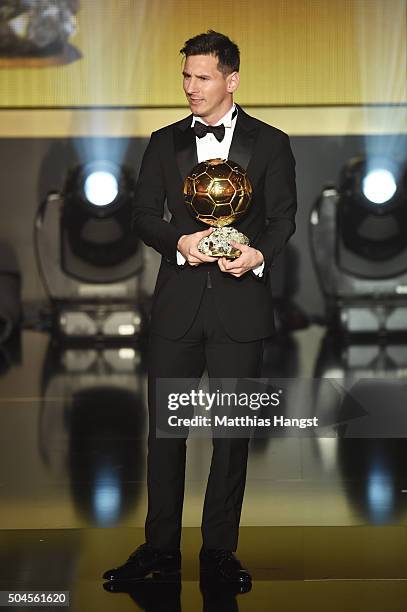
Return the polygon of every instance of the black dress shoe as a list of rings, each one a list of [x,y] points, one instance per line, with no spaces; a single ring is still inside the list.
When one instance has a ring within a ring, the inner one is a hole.
[[[145,543],[140,546],[132,553],[124,564],[116,568],[107,570],[103,575],[103,579],[118,581],[141,580],[151,575],[154,578],[166,580],[173,580],[180,576],[181,562],[181,555],[180,551],[166,552],[152,548],[149,544]]]
[[[232,551],[220,549],[221,550],[213,549],[211,550],[202,548],[199,555],[200,563],[201,581],[205,583],[209,580],[246,585],[251,583],[251,576],[247,570],[243,567]]]

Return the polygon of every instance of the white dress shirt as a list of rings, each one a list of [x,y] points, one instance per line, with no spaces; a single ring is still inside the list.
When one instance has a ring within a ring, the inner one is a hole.
[[[232,120],[232,116],[235,110],[235,105],[233,104],[231,108],[215,125],[219,125],[223,124],[225,127],[225,135],[221,142],[218,141],[213,133],[209,133],[201,138],[195,137],[196,139],[197,155],[199,163],[208,159],[213,159],[217,158],[224,159],[228,159],[229,152],[237,119],[237,112]],[[206,125],[207,125],[200,117],[193,116],[191,127],[192,129],[197,120]]]
[[[196,143],[198,162],[199,163],[208,159],[216,159],[214,158],[228,159],[229,152],[237,119],[237,112],[232,119],[232,116],[236,108],[234,103],[231,108],[215,125],[219,125],[223,124],[225,127],[225,135],[221,142],[218,141],[213,133],[209,133],[201,138],[196,137]],[[184,265],[187,259],[177,250],[177,264]],[[264,268],[264,261],[261,265],[252,270],[257,276],[262,276]],[[200,117],[193,116],[191,127],[193,127],[197,120],[207,125]]]

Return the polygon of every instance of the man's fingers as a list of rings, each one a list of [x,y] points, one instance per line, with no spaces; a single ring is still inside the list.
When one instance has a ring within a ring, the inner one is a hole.
[[[239,269],[238,271],[230,272],[229,273],[234,276],[236,277],[240,277],[248,271],[245,269]]]
[[[204,236],[208,235],[214,231],[213,227],[209,227],[209,228],[196,233],[202,236]]]
[[[226,260],[224,264],[225,269],[228,271],[237,271],[237,270],[242,268],[242,262],[241,257],[240,257],[233,260]]]
[[[191,250],[187,258],[188,263],[190,264],[211,263],[217,260],[219,258],[209,256],[201,253],[201,252],[196,249],[191,249]]]
[[[242,252],[247,251],[250,247],[247,245],[233,241],[230,241],[230,243],[233,247],[238,249]]]
[[[200,262],[201,263],[211,263],[215,261],[216,261],[217,258],[212,257],[204,255],[200,256],[196,256],[194,255],[195,256],[191,256],[188,258],[188,262],[191,260]]]
[[[227,272],[224,265],[224,260],[223,258],[219,258],[218,262],[218,266],[222,272]]]
[[[211,262],[216,261],[217,258],[206,255],[202,253],[196,248],[192,247],[190,251],[190,256],[191,256],[197,259],[202,262]]]
[[[221,271],[227,273],[228,273],[236,277],[239,277],[246,273],[248,270],[240,265],[236,267],[233,268],[233,269],[226,267],[228,265],[229,261],[225,258],[219,258],[218,265]]]

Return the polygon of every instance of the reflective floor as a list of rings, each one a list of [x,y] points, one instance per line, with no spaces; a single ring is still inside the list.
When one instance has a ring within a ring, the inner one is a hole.
[[[371,345],[339,346],[318,327],[312,327],[266,346],[263,376],[298,378],[369,379],[370,394],[362,407],[364,388],[358,395],[359,412],[341,404],[342,417],[335,420],[355,435],[320,438],[256,438],[252,440],[240,535],[238,556],[253,575],[253,589],[244,595],[199,584],[197,557],[201,543],[199,526],[211,451],[210,439],[189,439],[184,515],[182,584],[143,584],[124,594],[105,591],[101,576],[106,569],[123,562],[134,548],[144,540],[143,527],[146,508],[145,471],[146,405],[146,381],[143,351],[137,347],[61,349],[46,334],[26,330],[18,340],[0,349],[0,590],[70,590],[71,610],[225,611],[266,610],[384,610],[404,610],[407,593],[407,440],[404,436],[405,380],[407,373],[407,347],[402,344],[376,347]],[[319,385],[312,401],[315,413],[321,415],[337,408]],[[367,436],[360,427],[367,400],[370,416]],[[385,381],[397,379],[400,384],[395,387]]]

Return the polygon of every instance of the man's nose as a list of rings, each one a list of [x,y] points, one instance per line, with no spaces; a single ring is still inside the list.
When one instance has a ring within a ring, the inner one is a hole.
[[[197,79],[191,78],[188,83],[187,88],[187,93],[189,94],[196,93],[198,90],[198,83]]]

